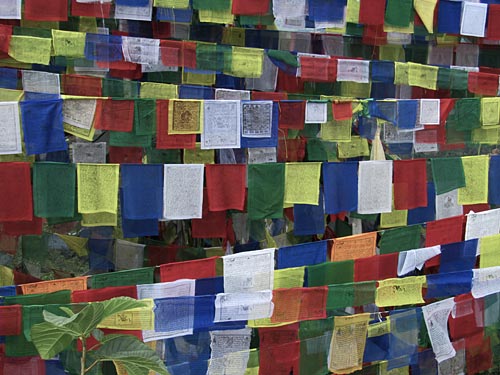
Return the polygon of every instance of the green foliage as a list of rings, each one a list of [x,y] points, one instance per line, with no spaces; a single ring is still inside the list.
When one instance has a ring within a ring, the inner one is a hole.
[[[151,369],[160,374],[168,375],[165,365],[152,349],[133,336],[116,334],[106,336],[97,327],[105,318],[117,313],[135,308],[144,307],[142,302],[126,297],[118,297],[107,301],[91,303],[86,306],[80,311],[75,313],[69,309],[61,310],[66,316],[59,315],[44,311],[44,322],[33,326],[31,332],[32,341],[42,359],[49,359],[69,348],[74,341],[79,339],[82,343],[83,349],[80,359],[80,374],[88,374],[101,363],[111,361],[116,365],[123,367],[129,374],[140,375],[147,375]],[[86,347],[85,342],[91,335],[100,343],[90,350]],[[88,364],[91,357],[92,362]]]

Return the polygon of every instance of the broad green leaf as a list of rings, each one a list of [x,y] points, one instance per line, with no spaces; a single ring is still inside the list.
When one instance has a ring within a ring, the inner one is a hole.
[[[137,375],[149,375],[149,370],[145,368],[142,368],[138,367],[131,363],[123,363],[119,361],[112,361],[115,366],[117,374],[118,375],[132,374]]]
[[[77,314],[77,318],[73,322],[69,323],[66,327],[74,331],[79,333],[79,336],[84,337],[88,337],[101,321],[103,319],[104,311],[104,307],[101,303],[97,302],[88,305],[81,311]]]
[[[35,324],[31,330],[31,335],[32,341],[40,355],[41,358],[46,360],[51,358],[67,348],[77,336],[67,332],[69,331],[64,327],[60,327],[48,322],[43,322],[45,323]]]
[[[105,338],[104,334],[102,330],[96,328],[92,331],[92,335],[96,340],[100,342]]]
[[[59,309],[66,313],[68,316],[69,317],[70,317],[76,314],[75,313],[74,311],[69,308],[64,306],[60,306]]]
[[[168,375],[168,372],[163,362],[152,349],[132,335],[113,335],[114,337],[105,342],[99,349],[95,351],[95,355],[102,361],[117,361],[126,368],[131,365],[134,369],[147,370],[151,370],[163,375]],[[137,373],[133,372],[134,375]]]
[[[54,314],[46,310],[43,311],[43,316],[45,321],[53,324],[59,327],[63,327],[72,322],[77,318],[78,318],[78,314],[75,314],[70,317],[65,317]]]
[[[126,297],[117,297],[106,301],[100,302],[104,307],[104,314],[103,319],[107,317],[123,311],[147,306],[147,305],[139,301],[132,298]]]

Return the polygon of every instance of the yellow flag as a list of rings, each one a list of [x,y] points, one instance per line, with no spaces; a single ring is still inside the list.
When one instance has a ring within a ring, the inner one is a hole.
[[[411,86],[416,86],[433,90],[437,90],[437,85],[438,67],[408,62],[408,84]]]
[[[285,203],[294,204],[303,204],[318,205],[319,197],[319,188],[321,169],[321,163],[286,163],[285,168],[285,190],[284,199]]]
[[[199,85],[206,86],[211,86],[215,84],[216,76],[215,74],[203,74],[183,71],[182,79],[182,83],[185,84]]]
[[[341,94],[343,97],[347,97],[366,98],[370,97],[371,87],[371,82],[367,83],[349,82],[345,81],[341,83]]]
[[[154,7],[170,8],[181,9],[185,9],[189,8],[189,0],[154,0]]]
[[[297,267],[295,268],[288,268],[274,271],[274,289],[285,288],[299,288],[303,286],[304,279],[305,267]]]
[[[380,60],[385,60],[397,62],[404,62],[405,60],[405,53],[403,47],[399,45],[381,45],[383,46],[379,46],[379,56]]]
[[[197,12],[199,12],[199,18],[200,22],[214,23],[219,24],[232,24],[234,20],[234,16],[231,11],[231,6],[227,9],[223,10],[215,10],[201,9]]]
[[[485,268],[497,266],[500,266],[500,234],[494,234],[496,235],[487,236],[480,238],[479,242],[480,254],[480,268]]]
[[[24,94],[24,90],[17,90],[3,89],[4,88],[0,89],[0,101],[20,101]]]
[[[395,74],[394,83],[398,85],[408,85],[409,77],[408,78],[409,71],[409,67],[407,63],[399,62],[395,62]]]
[[[477,156],[471,156],[461,157],[464,171],[466,186],[462,188],[458,189],[458,204],[463,205],[479,204],[488,202],[488,185],[489,163],[489,155],[481,155]]]
[[[482,127],[495,126],[499,125],[500,115],[500,98],[481,98],[481,111]]]
[[[360,0],[349,0],[347,1],[346,22],[358,24],[359,22],[360,4]]]
[[[113,213],[101,212],[102,213],[86,214],[82,214],[82,218],[81,222],[82,226],[87,227],[110,226],[117,226],[117,214]]]
[[[233,47],[232,50],[231,71],[231,75],[238,77],[253,78],[260,78],[262,74],[264,54],[264,50],[255,48]]]
[[[393,209],[393,211],[389,213],[381,213],[380,228],[389,228],[405,226],[407,225],[408,210],[397,210]]]
[[[81,32],[86,33],[96,33],[98,32],[96,18],[92,17],[80,17],[79,22],[79,26],[78,30]]]
[[[199,134],[202,132],[203,120],[203,101],[197,100],[176,99],[176,100],[169,100],[168,123],[168,134]]]
[[[473,143],[494,145],[498,144],[499,136],[499,130],[498,125],[497,127],[477,128],[472,131],[472,141]]]
[[[328,141],[345,142],[350,142],[351,140],[352,120],[347,120],[335,121],[337,120],[330,121],[321,125],[321,138]]]
[[[334,326],[328,359],[328,369],[336,374],[348,374],[363,368],[363,356],[366,343],[366,339],[370,314],[365,313],[348,316],[334,316]]]
[[[76,32],[60,30],[53,29],[52,33],[55,56],[78,57],[85,57],[84,51],[85,47],[86,33],[80,32]]]
[[[0,266],[0,286],[7,286],[14,285],[14,276],[13,271],[12,269],[5,266]]]
[[[344,159],[362,156],[370,156],[369,146],[368,148],[368,142],[366,138],[362,138],[358,136],[352,136],[350,142],[346,142],[338,143],[337,148],[338,146],[338,156],[340,159]]]
[[[157,99],[174,99],[178,98],[178,85],[160,83],[146,82],[141,82],[140,93],[140,98]]]
[[[77,168],[78,196],[78,212],[85,214],[107,213],[116,214],[118,206],[119,168],[120,164],[88,164],[78,163]]]
[[[9,56],[20,62],[45,65],[49,65],[50,61],[52,45],[52,39],[48,38],[42,38],[27,36],[13,35],[10,42],[9,49]]]
[[[428,32],[431,34],[433,33],[434,13],[437,2],[437,0],[414,0],[414,6],[415,10],[421,19],[425,26]]]
[[[154,330],[154,301],[151,299],[145,299],[140,301],[146,304],[147,306],[123,311],[110,316],[104,319],[98,326],[98,328],[118,329],[125,330]]]
[[[422,296],[422,289],[423,285],[426,281],[426,276],[414,276],[416,277],[395,278],[387,279],[378,281],[378,286],[376,293],[375,303],[378,307],[395,306],[399,306],[424,303]]]
[[[62,239],[71,250],[75,252],[78,256],[84,256],[88,255],[88,251],[87,246],[88,240],[87,238],[67,235],[59,234],[55,234]]]
[[[215,156],[215,150],[211,149],[207,150],[201,150],[201,144],[196,142],[196,149],[183,149],[183,156],[184,164],[214,164]]]
[[[244,47],[245,45],[245,30],[244,28],[234,27],[224,27],[223,30],[222,43],[228,45]]]

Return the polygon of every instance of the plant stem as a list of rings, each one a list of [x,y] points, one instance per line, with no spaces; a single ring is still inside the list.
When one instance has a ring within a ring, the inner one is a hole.
[[[80,341],[82,342],[82,349],[81,366],[81,370],[80,374],[82,375],[86,375],[85,374],[87,371],[85,367],[86,359],[86,341],[84,337],[80,337]]]
[[[89,367],[85,369],[85,373],[89,372],[93,367],[99,363],[99,361],[97,360],[93,362]]]

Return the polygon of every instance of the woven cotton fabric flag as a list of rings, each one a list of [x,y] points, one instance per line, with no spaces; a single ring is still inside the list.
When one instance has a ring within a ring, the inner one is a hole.
[[[159,165],[121,164],[121,172],[122,206],[122,215],[127,219],[137,220],[150,219],[159,219],[162,217],[163,195],[163,166]]]
[[[164,165],[164,193],[163,216],[166,220],[179,220],[197,218],[202,218],[203,198],[204,164],[185,164],[183,165]]]
[[[85,214],[107,213],[116,214],[117,210],[118,200],[119,168],[119,164],[77,164],[78,202],[78,212]]]
[[[358,212],[362,214],[369,214],[387,212],[392,212],[392,185],[393,161],[360,161],[359,166],[358,195]]]

